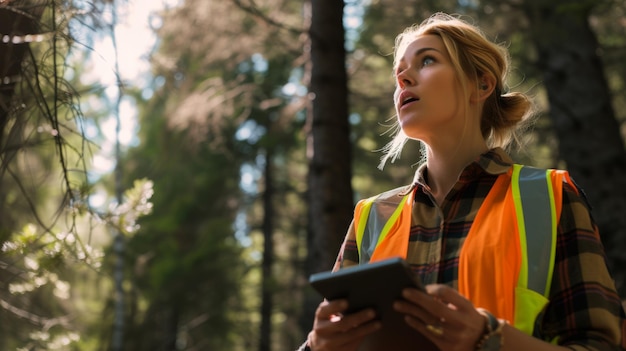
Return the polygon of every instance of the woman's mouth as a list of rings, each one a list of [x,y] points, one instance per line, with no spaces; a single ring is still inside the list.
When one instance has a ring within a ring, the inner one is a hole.
[[[405,105],[421,100],[417,96],[407,91],[403,91],[400,95],[398,99],[398,106],[400,107],[404,107]]]
[[[419,99],[417,98],[411,97],[409,97],[407,98],[403,100],[402,99],[401,106],[403,106],[410,103],[415,101],[419,101]]]

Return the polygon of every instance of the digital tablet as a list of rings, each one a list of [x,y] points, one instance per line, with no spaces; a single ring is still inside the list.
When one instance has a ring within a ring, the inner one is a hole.
[[[423,289],[422,284],[412,271],[407,263],[402,258],[392,258],[372,263],[349,267],[333,272],[322,272],[311,275],[309,279],[310,285],[325,298],[329,300],[344,298],[348,300],[348,306],[347,314],[367,308],[373,308],[376,312],[377,317],[382,323],[382,328],[365,339],[358,351],[404,351],[412,350],[429,351],[438,349],[428,339],[406,324],[404,317],[393,309],[392,305],[395,300],[401,299],[401,293],[404,288],[411,287]]]

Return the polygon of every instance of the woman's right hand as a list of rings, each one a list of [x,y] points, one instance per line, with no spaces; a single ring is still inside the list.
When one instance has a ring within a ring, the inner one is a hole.
[[[329,301],[323,301],[316,310],[313,328],[308,337],[308,344],[312,351],[356,351],[364,338],[369,334],[381,328],[381,323],[375,319],[376,315],[373,309],[367,309],[346,315],[342,315],[348,307],[348,302],[344,299]]]

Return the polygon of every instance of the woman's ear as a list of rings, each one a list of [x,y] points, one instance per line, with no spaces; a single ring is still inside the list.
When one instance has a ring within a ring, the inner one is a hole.
[[[487,99],[493,92],[495,88],[496,83],[494,78],[490,75],[484,75],[480,77],[477,85],[478,89],[472,96],[472,102],[481,102]]]

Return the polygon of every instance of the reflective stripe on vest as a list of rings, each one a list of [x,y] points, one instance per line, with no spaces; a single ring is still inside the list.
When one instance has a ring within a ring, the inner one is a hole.
[[[403,196],[396,194],[392,191],[360,201],[357,205],[355,211],[355,220],[357,233],[356,238],[359,255],[359,262],[364,263],[371,262],[390,257],[397,256],[405,258],[408,250],[408,235],[403,235],[410,232],[412,207],[414,199],[414,190]],[[394,196],[386,196],[390,193],[394,193]],[[364,235],[366,230],[368,234]]]
[[[532,336],[536,318],[548,302],[549,290],[552,279],[556,242],[557,225],[562,203],[562,185],[565,171],[543,170],[515,165],[508,173],[499,176],[477,213],[460,253],[459,258],[458,284],[459,292],[472,301],[476,307],[486,308],[499,317],[508,320],[518,329]]]
[[[514,167],[522,168],[519,172],[513,171],[512,188],[517,220],[521,259],[521,263],[515,295],[515,304],[512,318],[514,326],[532,336],[536,318],[548,302],[549,295],[555,259],[558,218],[556,214],[556,209],[552,182],[550,178],[549,171],[515,165]],[[563,201],[559,200],[559,209]]]
[[[478,212],[462,249],[459,259],[459,291],[477,306],[486,308],[499,317],[508,320],[519,329],[528,334],[532,334],[535,319],[547,302],[552,276],[556,243],[556,230],[562,202],[562,185],[564,178],[569,181],[567,173],[563,171],[545,170],[514,165],[508,173],[500,175]],[[359,202],[355,210],[356,239],[361,263],[394,256],[406,257],[409,239],[411,210],[413,202],[413,191],[402,197],[396,190],[394,195],[384,194]],[[393,245],[385,245],[387,237],[395,237],[394,242],[403,242],[407,245],[393,249]],[[405,221],[409,220],[408,226],[397,223],[400,216]],[[384,254],[379,254],[379,247],[386,247]],[[494,236],[494,232],[512,234]],[[403,228],[398,234],[393,229]]]
[[[521,267],[518,279],[518,286],[526,286],[531,290],[548,297],[554,264],[558,218],[556,214],[556,208],[552,183],[548,171],[529,167],[522,167],[518,165],[513,166],[521,170],[517,172],[513,171],[512,188],[516,212],[521,250],[521,254],[526,256],[521,261],[527,263]],[[549,231],[550,235],[545,235]]]

